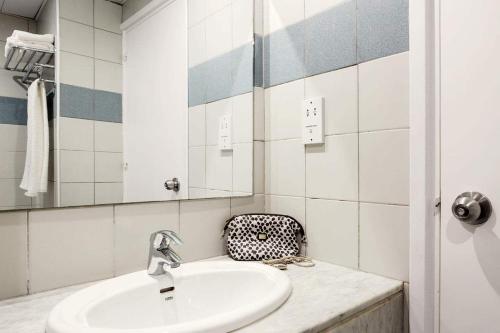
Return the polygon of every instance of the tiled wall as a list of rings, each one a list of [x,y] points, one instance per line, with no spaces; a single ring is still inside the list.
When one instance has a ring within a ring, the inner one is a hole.
[[[0,14],[0,132],[0,175],[0,209],[27,208],[32,206],[32,202],[31,198],[24,196],[24,192],[19,187],[23,173],[26,151],[26,123],[27,119],[26,106],[26,91],[13,80],[13,76],[20,74],[2,69],[5,62],[4,52],[5,42],[15,29],[19,30],[36,32],[36,24],[34,21],[14,16]]]
[[[59,166],[58,170],[59,202],[60,206],[71,206],[101,204],[122,202],[123,193],[122,104],[121,100],[122,80],[122,39],[120,27],[122,15],[122,7],[109,1],[101,0],[60,0],[60,111],[58,120],[59,132]]]
[[[408,0],[349,1],[327,0],[265,0],[264,72],[266,111],[266,211],[293,215],[305,224],[309,240],[307,254],[318,259],[408,281],[408,247],[409,238],[408,215],[409,168],[408,4]],[[325,97],[325,144],[305,147],[302,141],[302,121],[301,106],[303,99],[318,96]]]
[[[152,232],[164,229],[174,230],[180,234],[184,244],[176,249],[185,262],[217,256],[224,254],[223,243],[220,236],[224,223],[231,215],[247,212],[259,212],[264,210],[264,194],[246,198],[215,199],[91,207],[9,212],[0,213],[0,261],[5,268],[0,271],[0,299],[24,295],[75,284],[104,279],[146,268],[149,245],[149,236]]]
[[[188,0],[189,52],[189,198],[249,195],[255,191],[259,193],[259,189],[253,189],[252,178],[254,174],[252,162],[255,158],[257,164],[262,162],[264,157],[263,135],[257,128],[254,132],[254,121],[258,124],[263,124],[263,119],[254,118],[254,104],[263,103],[261,93],[254,93],[253,47],[254,33],[254,0],[201,1],[197,0]],[[224,151],[218,148],[219,119],[226,114],[232,115],[233,149]],[[263,118],[263,111],[255,116]]]

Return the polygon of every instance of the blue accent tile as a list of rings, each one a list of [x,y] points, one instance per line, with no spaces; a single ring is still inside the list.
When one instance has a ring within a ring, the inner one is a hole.
[[[121,123],[122,121],[122,95],[117,93],[110,92],[98,90],[94,90],[94,120],[110,122]]]
[[[358,62],[363,62],[374,59],[391,55],[409,50],[409,24],[408,19],[409,13],[408,0],[358,0],[357,34],[358,38]]]
[[[252,44],[247,44],[243,46],[236,49],[231,52],[232,62],[232,85],[231,96],[234,96],[247,93],[253,91],[254,72],[253,68],[254,64],[254,52]]]
[[[266,36],[264,39],[264,86],[268,87],[299,79],[304,77],[305,67],[304,61],[305,45],[305,31],[303,22],[300,22]]]
[[[27,100],[18,98],[6,97],[0,96],[0,124],[25,125],[27,124]]]
[[[304,21],[305,27],[305,49],[306,76],[314,75],[338,69],[356,64],[356,2],[351,0],[334,7],[319,14],[311,17]]]
[[[94,90],[92,89],[85,88],[64,84],[60,84],[60,109],[60,116],[73,118],[94,120],[94,106],[93,108]]]
[[[207,64],[206,69],[206,101],[207,103],[230,97],[232,89],[232,64],[231,53],[227,53],[210,60]]]
[[[259,35],[254,35],[254,87],[263,87],[264,82],[263,53],[263,37]]]
[[[206,64],[201,64],[196,66],[189,69],[188,76],[188,92],[189,108],[194,106],[206,103],[206,74],[205,72]]]

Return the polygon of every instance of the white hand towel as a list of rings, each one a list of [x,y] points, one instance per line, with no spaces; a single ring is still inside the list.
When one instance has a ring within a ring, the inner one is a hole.
[[[44,51],[54,51],[54,45],[50,43],[36,42],[25,41],[19,40],[13,37],[8,37],[6,41],[5,47],[5,51],[4,53],[6,58],[8,55],[10,50],[15,46],[23,47],[32,48]]]
[[[35,43],[44,44],[53,44],[54,42],[54,35],[52,34],[35,34],[24,31],[16,30],[14,30],[11,36],[20,41]]]
[[[28,105],[27,109],[28,113],[27,128],[27,146],[25,167],[22,181],[19,187],[26,190],[25,196],[34,197],[41,193],[47,192],[48,172],[49,146],[49,136],[47,108],[45,87],[43,83],[37,79],[30,86],[28,90]]]

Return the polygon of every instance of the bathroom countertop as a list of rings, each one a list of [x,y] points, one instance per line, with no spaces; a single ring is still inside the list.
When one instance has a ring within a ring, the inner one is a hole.
[[[292,293],[288,300],[279,308],[269,315],[237,331],[238,332],[284,332],[288,333],[297,332],[319,332],[351,317],[379,302],[403,290],[403,282],[326,263],[315,261],[317,266],[310,268],[305,268],[289,265],[287,272],[291,279],[293,287]],[[44,333],[45,321],[50,311],[58,302],[75,292],[92,284],[90,283],[12,299],[0,302],[0,333]],[[231,260],[227,258],[217,258],[217,260]]]

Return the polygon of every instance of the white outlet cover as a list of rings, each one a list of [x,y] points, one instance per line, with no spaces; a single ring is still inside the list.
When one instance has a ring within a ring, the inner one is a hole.
[[[303,141],[305,145],[316,144],[320,144],[324,143],[324,97],[315,97],[308,99],[304,100],[303,105]]]
[[[230,114],[226,114],[219,119],[219,130],[218,145],[220,150],[231,150],[233,149],[232,144],[232,118]]]

